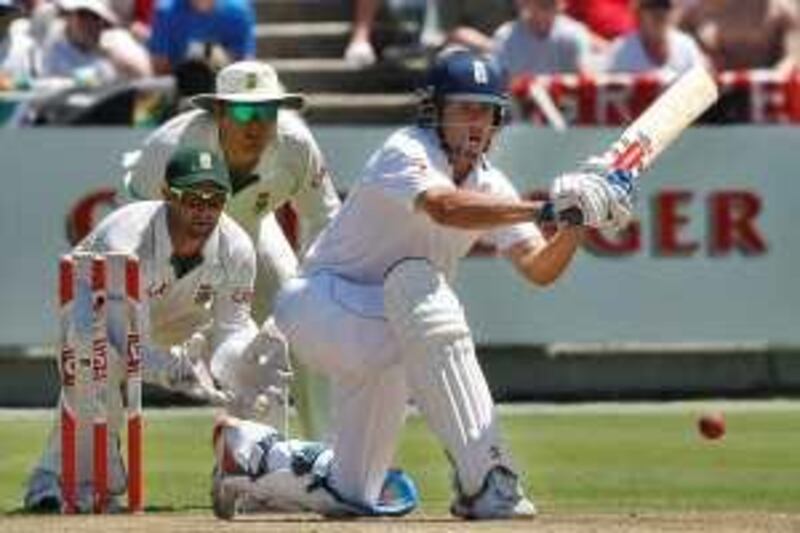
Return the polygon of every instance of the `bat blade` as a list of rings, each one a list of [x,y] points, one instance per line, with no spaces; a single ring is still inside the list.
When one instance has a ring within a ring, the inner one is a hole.
[[[622,134],[602,156],[603,161],[609,161],[612,169],[625,169],[637,175],[650,166],[659,155],[676,140],[678,136],[706,110],[717,101],[719,94],[718,85],[704,66],[696,66],[685,73],[655,100]]]
[[[688,127],[707,109],[717,101],[719,92],[716,82],[705,67],[696,66],[685,73],[655,100],[621,135],[599,159],[607,170],[627,170],[636,178],[648,168],[659,155],[676,140],[679,135]],[[539,220],[544,221],[560,220],[573,225],[581,225],[583,221],[583,214],[576,206],[556,214],[552,203],[547,202],[540,211]]]

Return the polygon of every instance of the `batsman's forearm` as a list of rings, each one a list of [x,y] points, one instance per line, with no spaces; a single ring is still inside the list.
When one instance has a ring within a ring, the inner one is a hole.
[[[424,193],[418,202],[418,207],[424,211],[435,221],[440,224],[465,229],[490,229],[513,224],[532,221],[536,219],[540,208],[540,203],[503,198],[475,191],[458,190],[454,191]]]
[[[530,281],[540,286],[549,285],[559,278],[569,265],[577,250],[582,240],[583,228],[576,226],[563,226],[541,247],[518,257],[514,262],[517,269]]]

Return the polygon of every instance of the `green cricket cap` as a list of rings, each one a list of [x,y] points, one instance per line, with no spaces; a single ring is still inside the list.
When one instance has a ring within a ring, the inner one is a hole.
[[[227,192],[232,191],[228,172],[225,166],[218,156],[210,150],[193,148],[181,148],[175,152],[167,164],[166,173],[166,179],[168,186],[180,189],[188,189],[204,182],[210,182]]]

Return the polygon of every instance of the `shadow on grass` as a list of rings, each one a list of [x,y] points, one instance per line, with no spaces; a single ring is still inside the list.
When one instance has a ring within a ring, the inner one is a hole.
[[[206,511],[210,514],[212,513],[210,506],[189,505],[185,506],[169,506],[160,505],[156,506],[145,506],[144,510],[144,514],[154,513],[164,513],[162,514]],[[58,515],[62,513],[57,509],[51,509],[31,510],[19,507],[1,514],[0,516],[12,517],[27,516],[43,516]],[[107,514],[120,515],[125,515],[130,514],[124,509],[118,512]],[[81,513],[79,514],[89,515],[93,513]]]

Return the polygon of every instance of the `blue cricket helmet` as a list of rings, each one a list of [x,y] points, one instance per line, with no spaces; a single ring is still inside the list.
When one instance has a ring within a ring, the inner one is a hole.
[[[439,56],[429,70],[426,79],[426,89],[431,91],[435,98],[482,102],[490,103],[503,106],[507,104],[508,98],[506,91],[507,81],[506,73],[494,59],[463,49],[459,49]]]
[[[436,122],[436,116],[445,100],[479,102],[497,105],[497,126],[501,123],[509,102],[507,91],[507,78],[505,70],[492,58],[464,49],[458,49],[453,51],[443,53],[437,58],[429,69],[422,87],[420,105],[420,125],[430,126]]]

